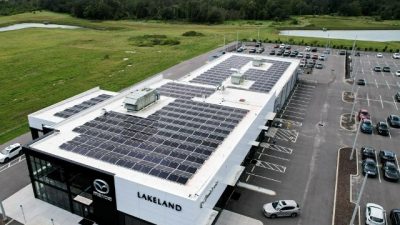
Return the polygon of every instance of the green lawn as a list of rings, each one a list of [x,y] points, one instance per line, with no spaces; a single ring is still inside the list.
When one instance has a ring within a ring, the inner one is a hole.
[[[263,40],[278,41],[286,41],[290,39],[298,43],[321,45],[326,41],[309,38],[287,37],[279,37],[277,29],[284,26],[293,26],[290,21],[280,23],[269,21],[236,21],[214,26],[189,24],[185,23],[165,23],[157,21],[108,21],[102,22],[77,19],[64,14],[46,12],[20,14],[12,16],[0,17],[0,26],[23,22],[40,22],[47,21],[53,23],[76,25],[86,28],[74,30],[50,29],[29,29],[5,32],[0,32],[0,41],[1,45],[0,60],[0,144],[27,131],[27,114],[31,113],[96,86],[109,90],[116,91],[133,84],[187,59],[221,46],[225,35],[228,42],[236,40],[236,32],[239,32],[239,39],[257,38],[257,30],[260,29],[260,36]],[[144,35],[155,35],[161,34],[180,41],[180,45],[145,47],[135,46],[135,39]],[[298,19],[299,23],[297,27],[310,25],[321,26],[327,24],[327,17],[303,17]],[[386,43],[358,42],[359,47],[367,47],[382,48],[387,45],[391,49],[400,48],[400,43]],[[206,34],[200,37],[183,37],[182,33],[193,30]],[[395,26],[399,21],[385,21],[380,23],[375,22],[374,26]],[[332,44],[348,46],[352,45],[352,41],[332,40]],[[361,27],[363,19],[359,19],[357,23]],[[351,23],[342,23],[341,27],[346,24],[350,27]]]

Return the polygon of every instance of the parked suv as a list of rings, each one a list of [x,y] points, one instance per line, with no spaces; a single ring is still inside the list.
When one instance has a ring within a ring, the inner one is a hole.
[[[283,217],[295,217],[299,215],[300,213],[300,209],[298,204],[293,200],[280,200],[274,202],[265,204],[263,207],[264,214],[265,216],[270,218]]]
[[[382,70],[383,69],[379,66],[375,66],[373,69],[373,71],[377,72],[381,72]]]
[[[382,206],[372,203],[367,203],[366,206],[366,220],[365,224],[368,225],[385,225],[385,211]]]
[[[6,163],[10,161],[10,159],[20,154],[20,153],[22,149],[21,145],[18,143],[11,145],[7,147],[1,151],[0,152],[0,163]]]
[[[400,59],[400,53],[394,53],[392,57],[394,59]]]

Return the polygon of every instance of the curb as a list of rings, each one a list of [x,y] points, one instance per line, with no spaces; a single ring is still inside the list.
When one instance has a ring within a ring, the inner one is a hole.
[[[340,117],[339,126],[344,130],[353,132],[358,130],[357,129],[358,126],[357,125],[355,129],[350,129],[352,130],[346,129],[346,128],[342,126],[341,122],[344,115],[349,113],[343,113],[345,114],[341,114]],[[356,121],[356,118],[355,119]]]
[[[336,204],[337,188],[338,175],[339,163],[340,150],[344,148],[342,147],[343,148],[339,148],[337,154],[336,173],[335,182],[334,199],[333,210],[332,225],[336,224],[335,223],[335,218]]]
[[[348,91],[342,91],[342,101],[345,103],[354,103],[354,99],[352,102],[348,101],[347,102],[344,98],[344,94],[347,92],[350,92]]]

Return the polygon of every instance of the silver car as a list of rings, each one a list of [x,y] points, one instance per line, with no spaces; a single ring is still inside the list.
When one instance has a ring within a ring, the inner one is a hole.
[[[270,218],[283,217],[295,217],[299,215],[300,213],[300,209],[298,204],[293,200],[280,200],[274,202],[265,204],[263,207],[263,211],[265,216]]]

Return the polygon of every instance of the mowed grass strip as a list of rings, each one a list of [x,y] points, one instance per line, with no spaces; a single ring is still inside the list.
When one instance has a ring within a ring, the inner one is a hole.
[[[239,31],[239,39],[256,39],[260,29],[260,39],[265,40],[280,41],[285,42],[291,39],[297,42],[320,44],[326,43],[326,40],[296,37],[283,37],[278,35],[280,26],[290,25],[290,21],[281,22],[263,21],[262,23],[241,21],[212,26],[181,23],[165,23],[157,21],[91,21],[74,18],[68,15],[49,12],[36,12],[4,17],[0,17],[0,26],[24,22],[45,22],[80,26],[85,28],[75,30],[53,29],[27,29],[15,31],[0,32],[0,41],[1,45],[0,60],[0,144],[27,131],[27,115],[33,112],[94,87],[99,86],[104,89],[115,91],[122,89],[181,62],[222,45],[225,36],[227,43],[236,40],[236,35]],[[134,40],[142,38],[146,35],[165,35],[166,39],[179,41],[178,45],[158,45],[138,47]],[[359,42],[360,46],[371,46],[382,48],[387,45],[391,48],[400,48],[400,43],[387,43]],[[318,27],[318,21],[304,17],[297,26],[306,26],[311,23]],[[195,31],[204,34],[204,36],[185,37],[181,35],[188,31]],[[353,41],[331,40],[332,44],[351,46]]]

